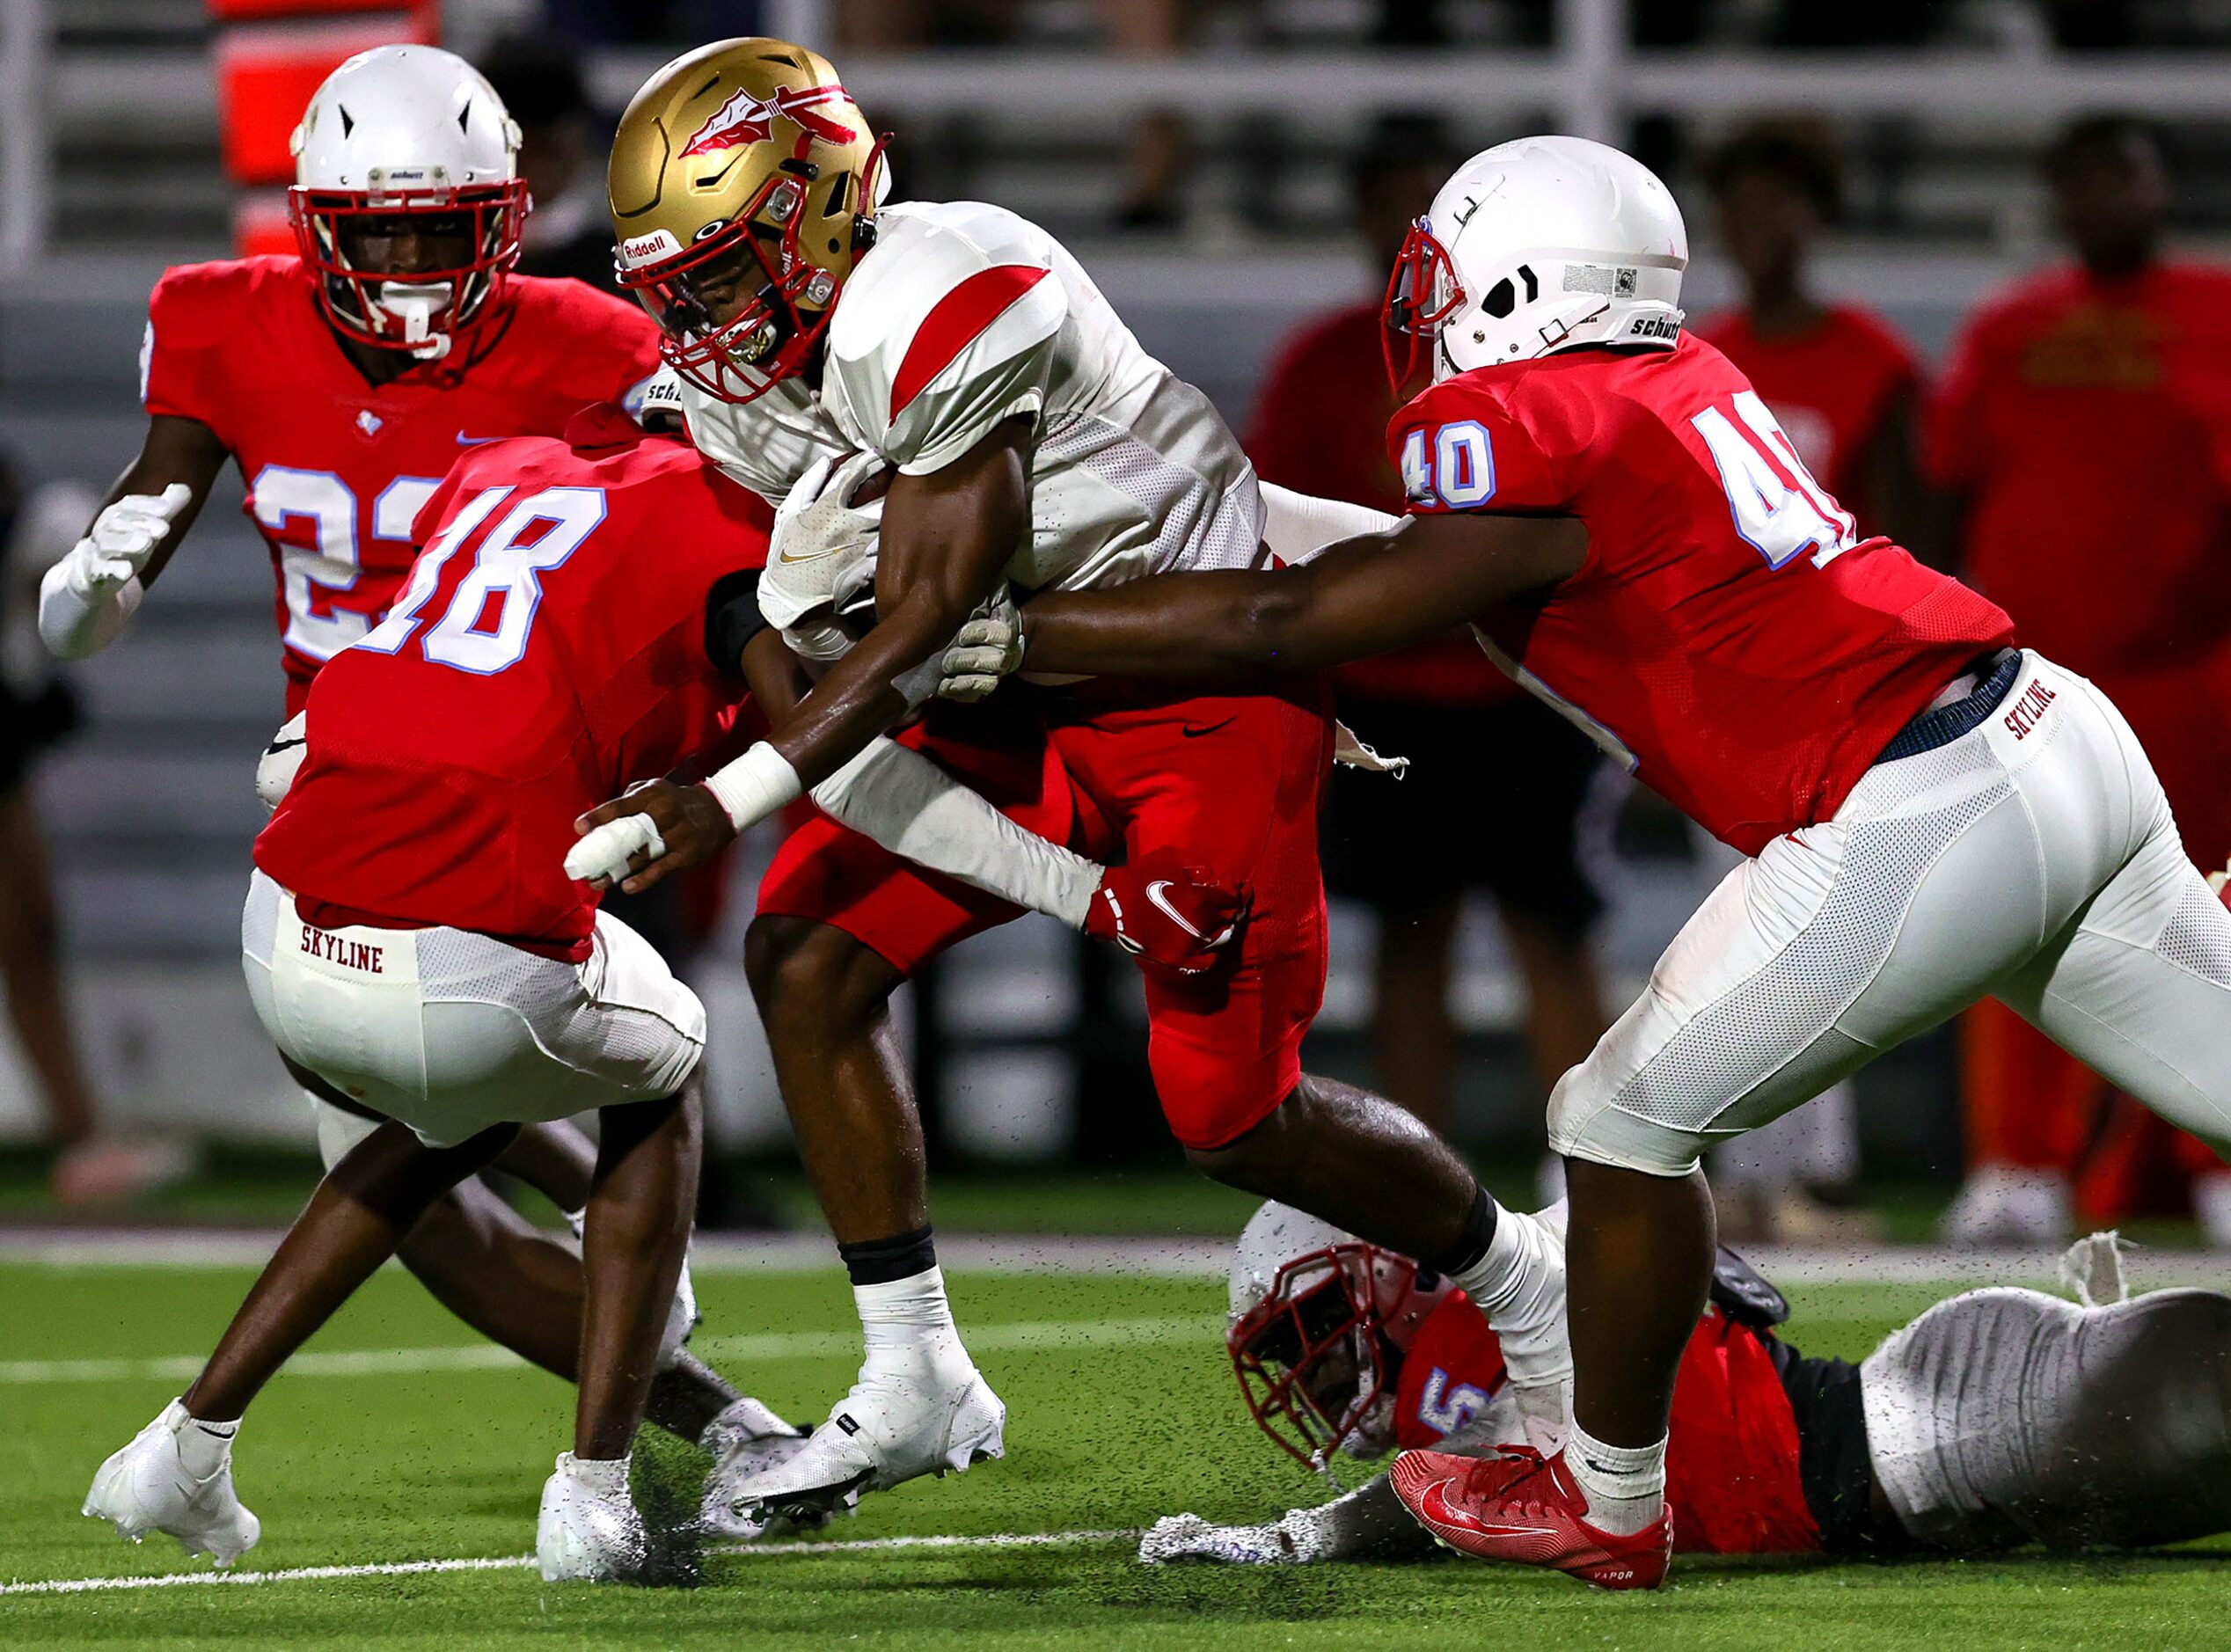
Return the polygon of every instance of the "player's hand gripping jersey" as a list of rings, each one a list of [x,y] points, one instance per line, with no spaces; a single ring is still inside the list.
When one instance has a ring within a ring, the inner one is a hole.
[[[792,378],[743,406],[721,403],[692,387],[684,391],[691,430],[702,449],[738,480],[777,503],[815,460],[833,452],[871,450],[906,475],[931,474],[960,459],[1007,418],[1027,415],[1037,425],[1030,472],[1032,531],[1006,568],[1011,581],[1026,590],[1090,588],[1174,569],[1254,567],[1261,553],[1262,509],[1251,466],[1209,400],[1145,353],[1074,259],[1044,231],[1006,209],[977,202],[890,206],[878,214],[879,238],[845,286],[830,324],[818,394]]]
[[[685,442],[644,434],[618,406],[578,414],[563,441],[526,438],[468,452],[427,503],[418,527],[426,549],[385,620],[322,671],[310,698],[311,757],[254,850],[257,866],[290,892],[310,922],[438,925],[469,930],[578,961],[589,950],[596,900],[561,870],[578,814],[699,754],[716,757],[746,692],[734,656],[713,658],[713,620],[732,600],[746,604],[765,552],[768,514],[761,502],[706,465]]]
[[[1878,536],[1868,537],[1810,475],[1749,382],[1711,345],[1685,335],[1676,347],[1622,354],[1593,349],[1470,370],[1426,390],[1395,416],[1388,438],[1412,510],[1570,513],[1590,529],[1588,560],[1570,579],[1487,620],[1481,631],[1492,655],[1675,804],[1747,856],[1783,833],[1828,817],[1898,732],[1973,661],[2012,640],[2012,624],[2001,609]]]
[[[327,659],[364,635],[388,608],[413,561],[412,523],[457,459],[485,442],[520,435],[555,436],[583,406],[620,397],[656,366],[656,330],[638,308],[571,281],[510,276],[502,309],[473,328],[455,356],[413,367],[386,385],[372,386],[343,353],[318,309],[312,278],[297,258],[269,256],[173,267],[155,288],[142,356],[143,399],[150,414],[190,418],[208,427],[235,457],[248,493],[244,508],[271,550],[291,713],[301,709],[309,683]]]

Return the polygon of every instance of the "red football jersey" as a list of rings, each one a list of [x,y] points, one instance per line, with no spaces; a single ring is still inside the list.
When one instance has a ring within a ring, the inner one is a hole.
[[[1925,464],[1938,482],[1968,490],[1964,574],[2016,615],[2025,639],[2075,670],[2114,682],[2124,672],[2148,674],[2205,657],[2231,641],[2231,581],[2223,577],[2227,529],[2231,523],[2231,270],[2167,262],[2124,282],[2104,283],[2079,269],[2058,269],[2026,280],[1988,304],[1966,327],[1923,422]]]
[[[1796,1416],[1762,1335],[1727,1319],[1715,1306],[1701,1319],[1684,1352],[1676,1378],[1667,1455],[1667,1498],[1677,1550],[1723,1553],[1816,1553],[1823,1547],[1818,1529],[1803,1498]],[[1420,1327],[1399,1374],[1395,1420],[1398,1444],[1404,1449],[1431,1447],[1482,1412],[1506,1377],[1497,1339],[1460,1290],[1444,1299]]]
[[[385,620],[322,669],[309,696],[309,755],[290,792],[255,844],[255,863],[302,901],[335,909],[334,920],[454,926],[575,959],[587,955],[596,897],[561,870],[581,812],[689,760],[713,761],[748,731],[735,727],[744,685],[708,656],[707,603],[717,584],[764,566],[772,513],[680,439],[649,435],[609,405],[580,413],[563,440],[517,438],[469,451],[438,488],[417,524],[427,547]]]
[[[657,366],[656,329],[639,307],[570,281],[510,277],[502,310],[463,336],[456,360],[415,365],[388,384],[373,387],[344,353],[318,305],[313,279],[296,257],[265,256],[171,268],[154,289],[142,358],[143,401],[149,413],[191,418],[208,427],[233,455],[248,493],[243,508],[271,550],[290,713],[300,709],[310,681],[328,658],[364,634],[388,607],[412,563],[411,523],[462,453],[496,437],[560,435],[582,407],[619,397]]]
[[[1256,402],[1245,447],[1261,479],[1298,492],[1355,502],[1396,514],[1403,509],[1401,480],[1386,458],[1381,438],[1398,402],[1387,381],[1382,344],[1385,330],[1383,300],[1374,299],[1306,324],[1282,345]],[[1473,705],[1509,701],[1518,692],[1467,634],[1459,633],[1340,668],[1334,675],[1341,690],[1385,699],[1441,705]]]
[[[1828,306],[1818,325],[1797,337],[1763,337],[1755,331],[1748,311],[1730,311],[1693,326],[1693,333],[1722,351],[1762,396],[1811,473],[1823,480],[1835,497],[1867,520],[1881,504],[1868,494],[1864,464],[1897,398],[1915,387],[1920,376],[1913,352],[1884,319],[1857,305]]]
[[[1744,853],[1832,814],[1891,737],[1977,656],[2012,640],[2012,624],[1999,608],[1880,537],[1867,537],[1808,471],[1755,391],[1716,348],[1686,334],[1673,349],[1631,353],[1589,350],[1474,370],[1430,388],[1397,414],[1388,435],[1414,512],[1491,510],[1573,514],[1588,526],[1586,562],[1566,581],[1484,618],[1481,627],[1500,662],[1685,812]]]

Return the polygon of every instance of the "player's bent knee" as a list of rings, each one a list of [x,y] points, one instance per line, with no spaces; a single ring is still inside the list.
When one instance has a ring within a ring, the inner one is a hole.
[[[1548,1141],[1552,1151],[1565,1158],[1668,1178],[1686,1177],[1700,1169],[1704,1142],[1695,1132],[1654,1122],[1595,1100],[1579,1100],[1569,1077],[1554,1093],[1548,1110]]]
[[[768,915],[755,919],[746,934],[745,958],[747,978],[771,1038],[787,1032],[850,1032],[878,1018],[902,977],[889,962],[849,933],[811,919]]]
[[[1297,1085],[1267,1107],[1245,1110],[1260,1115],[1232,1134],[1232,1124],[1202,1121],[1206,1137],[1190,1137],[1173,1111],[1170,1120],[1191,1165],[1211,1180],[1246,1191],[1276,1196],[1284,1188],[1294,1158],[1292,1129],[1300,1086]]]

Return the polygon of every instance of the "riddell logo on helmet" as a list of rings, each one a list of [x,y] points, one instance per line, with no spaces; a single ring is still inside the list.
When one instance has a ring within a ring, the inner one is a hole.
[[[631,267],[681,252],[680,243],[670,231],[662,228],[622,241],[619,249],[622,264]]]
[[[831,143],[850,143],[859,135],[855,127],[820,112],[822,106],[850,102],[841,85],[779,88],[772,98],[763,99],[746,90],[737,91],[685,143],[680,153],[686,157],[719,152],[770,138],[772,121],[779,116],[794,121],[812,137]]]

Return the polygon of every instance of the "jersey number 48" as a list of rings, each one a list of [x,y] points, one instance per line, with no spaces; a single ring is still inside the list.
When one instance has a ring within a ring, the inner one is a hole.
[[[420,555],[403,591],[384,618],[355,647],[371,652],[396,654],[419,632],[422,613],[443,589],[449,564],[468,542],[479,537],[479,547],[471,568],[455,581],[448,603],[418,642],[423,658],[433,663],[485,676],[506,670],[523,659],[541,595],[540,576],[561,566],[605,517],[607,499],[599,488],[568,486],[545,487],[516,501],[484,536],[479,533],[516,490],[508,485],[486,488],[461,508]]]

